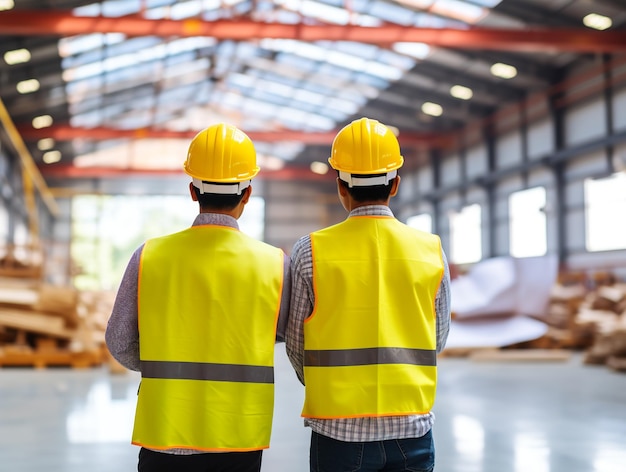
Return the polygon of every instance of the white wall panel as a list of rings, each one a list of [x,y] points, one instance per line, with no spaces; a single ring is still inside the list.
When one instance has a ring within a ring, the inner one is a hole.
[[[619,91],[614,94],[613,105],[613,121],[614,131],[617,132],[622,131],[626,129],[626,87]]]
[[[487,201],[487,196],[484,188],[476,186],[472,186],[467,190],[466,194],[466,198],[467,202],[472,203],[477,203],[484,207]]]
[[[446,217],[450,211],[457,212],[461,209],[462,201],[458,192],[453,192],[453,193],[446,195],[446,197],[441,200],[440,205],[440,210],[442,215]]]
[[[500,198],[507,198],[510,193],[520,190],[524,188],[523,183],[522,177],[518,175],[514,175],[503,179],[498,182],[496,189],[496,195]]]
[[[459,157],[455,154],[447,157],[443,160],[441,168],[441,183],[443,187],[453,185],[459,183],[461,180],[461,162]]]
[[[566,184],[564,193],[567,207],[579,207],[584,205],[584,180],[576,180]]]
[[[501,169],[516,166],[522,161],[522,142],[521,133],[516,132],[497,137],[496,148],[496,168]]]
[[[401,173],[401,179],[397,197],[400,202],[407,202],[412,200],[416,194],[417,177],[415,172],[410,173]]]
[[[626,144],[622,144],[615,147],[614,152],[614,158],[613,163],[614,161],[615,170],[626,170]]]
[[[568,209],[565,220],[567,248],[568,252],[584,250],[585,246],[585,217],[583,208]]]
[[[430,192],[433,188],[433,170],[431,166],[419,169],[417,177],[418,193],[422,194]]]
[[[528,131],[528,156],[531,161],[548,155],[554,151],[554,123],[549,117],[529,126]]]
[[[606,150],[602,149],[595,152],[576,159],[567,163],[565,172],[566,180],[570,180],[579,179],[592,176],[599,175],[608,169],[608,164]]]
[[[565,140],[567,146],[573,146],[605,135],[607,130],[606,115],[606,108],[601,98],[572,108],[566,111],[564,119],[565,127]]]
[[[555,185],[555,181],[553,172],[549,168],[543,167],[538,167],[540,168],[531,169],[528,174],[528,187],[542,186],[546,187],[550,187]]]
[[[468,150],[466,157],[466,169],[468,180],[472,180],[487,173],[488,167],[487,151],[484,145]]]

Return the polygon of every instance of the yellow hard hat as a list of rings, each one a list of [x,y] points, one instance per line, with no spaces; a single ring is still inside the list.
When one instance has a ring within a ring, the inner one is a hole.
[[[342,175],[359,174],[392,174],[393,178],[397,174],[396,170],[403,165],[404,160],[400,152],[398,140],[388,127],[376,120],[367,118],[362,118],[352,122],[339,131],[333,142],[329,162],[332,168],[340,172],[340,177],[344,180]],[[376,185],[381,182],[364,182],[373,179],[361,179],[364,181],[353,185]]]
[[[256,163],[256,153],[253,143],[245,133],[233,125],[221,123],[209,127],[199,132],[191,141],[184,166],[184,171],[194,179],[194,185],[202,190],[201,182],[228,183],[236,183],[251,180],[260,170]],[[211,186],[215,191],[204,189],[205,193],[241,193],[238,191],[230,191],[228,187],[222,187],[222,191],[217,186]],[[238,185],[236,190],[242,190]]]

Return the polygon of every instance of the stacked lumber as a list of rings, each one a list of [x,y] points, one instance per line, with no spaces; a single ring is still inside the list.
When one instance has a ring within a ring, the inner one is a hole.
[[[87,367],[101,365],[105,359],[104,332],[113,301],[113,295],[107,292],[99,293],[95,292],[83,293],[72,287],[51,285],[43,283],[36,279],[24,277],[0,277],[0,366],[30,366],[38,368],[53,366]]]
[[[587,364],[604,365],[616,371],[626,372],[626,282],[621,281],[611,272],[599,272],[590,274],[586,272],[562,272],[551,289],[546,310],[541,314],[527,315],[546,324],[547,329],[543,335],[530,341],[516,342],[496,347],[491,345],[454,348],[446,348],[440,355],[444,357],[464,357],[474,361],[506,362],[517,361],[533,362],[540,361],[567,361],[573,352],[578,351],[583,352],[583,362]]]
[[[563,278],[554,287],[546,314],[542,319],[550,327],[544,337],[528,343],[526,347],[545,349],[563,349],[580,350],[584,352],[583,361],[588,364],[605,365],[617,371],[626,371],[626,283],[620,282],[610,273],[602,273],[591,280],[587,277],[572,275]]]
[[[39,245],[4,245],[0,246],[0,277],[5,277],[35,279],[40,279],[43,272],[44,255],[43,250]]]

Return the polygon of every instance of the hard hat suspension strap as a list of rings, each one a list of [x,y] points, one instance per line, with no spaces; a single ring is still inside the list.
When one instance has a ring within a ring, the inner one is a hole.
[[[251,182],[250,180],[239,182],[222,184],[210,183],[193,177],[193,185],[200,190],[201,194],[209,193],[216,194],[241,194],[246,188],[250,186]]]
[[[355,177],[351,174],[343,171],[339,171],[339,178],[346,183],[351,187],[359,186],[360,187],[364,186],[387,185],[393,179],[397,176],[397,170],[393,170],[383,175],[378,175],[370,177]]]

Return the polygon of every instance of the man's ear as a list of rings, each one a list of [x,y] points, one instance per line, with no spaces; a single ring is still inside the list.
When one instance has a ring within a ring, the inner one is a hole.
[[[244,191],[241,202],[244,204],[247,204],[251,195],[252,191],[252,187],[250,184]]]
[[[394,181],[392,184],[392,188],[390,193],[390,197],[394,197],[397,195],[401,179],[399,175],[394,179]]]
[[[342,197],[346,197],[348,194],[347,187],[340,178],[339,178],[336,179],[338,192]]]
[[[191,197],[193,201],[198,201],[198,199],[195,190],[196,187],[193,184],[193,182],[190,182],[189,185],[189,189]]]

